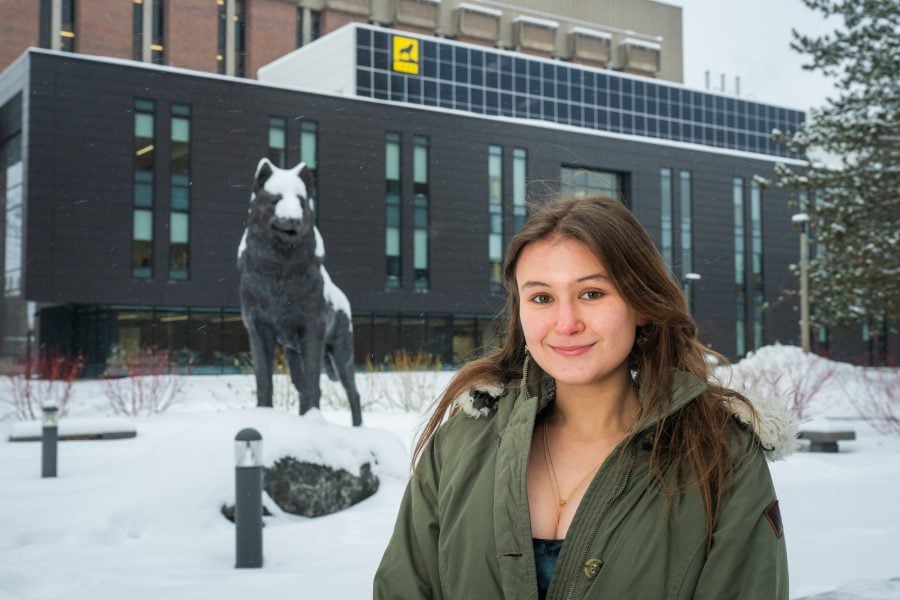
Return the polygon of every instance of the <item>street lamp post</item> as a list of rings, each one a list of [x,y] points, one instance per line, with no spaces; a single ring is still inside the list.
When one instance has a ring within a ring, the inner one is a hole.
[[[235,438],[235,451],[236,465],[235,469],[236,487],[235,519],[236,541],[236,568],[259,568],[263,566],[262,511],[262,479],[263,475],[262,450],[262,436],[256,429],[246,428],[238,432]]]
[[[43,405],[42,428],[42,478],[53,478],[57,476],[57,456],[58,434],[58,421],[59,417],[58,408],[52,405]]]
[[[809,216],[805,213],[799,213],[792,216],[792,223],[800,228],[800,303],[801,347],[804,352],[810,352],[809,304],[808,277],[808,265],[809,261],[808,252],[808,238]]]

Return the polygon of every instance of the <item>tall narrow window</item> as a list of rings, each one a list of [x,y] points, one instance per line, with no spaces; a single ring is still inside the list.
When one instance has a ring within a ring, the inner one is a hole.
[[[190,213],[190,106],[173,103],[171,111],[170,141],[171,145],[170,180],[170,241],[169,278],[179,280],[187,279],[189,275]]]
[[[49,49],[52,48],[52,35],[53,28],[52,24],[53,0],[40,0],[39,13],[39,41],[40,47]]]
[[[56,50],[75,52],[75,15],[75,0],[40,0],[39,9],[39,43],[41,47]]]
[[[245,18],[245,0],[215,0],[218,7],[218,43],[216,60],[218,64],[218,73],[227,75],[244,76],[245,72],[246,43]]]
[[[423,136],[414,136],[413,166],[414,176],[414,245],[413,249],[414,271],[414,285],[416,290],[427,290],[430,286],[428,229],[429,225],[429,159],[428,138]]]
[[[217,63],[217,70],[219,74],[226,74],[227,70],[228,39],[229,35],[228,18],[228,13],[225,0],[216,0],[218,11],[218,34],[217,53],[216,57]]]
[[[155,103],[149,100],[139,99],[135,102],[134,125],[133,208],[132,275],[138,278],[151,278],[153,273],[153,222],[155,155]]]
[[[246,56],[246,33],[245,4],[244,0],[234,0],[234,32],[235,46],[234,50],[235,62],[234,75],[240,77],[245,76]]]
[[[682,278],[693,271],[692,232],[692,196],[691,171],[680,171],[680,236],[681,258],[681,274]]]
[[[503,151],[500,146],[490,146],[488,158],[489,200],[489,244],[490,288],[493,293],[502,293],[503,289],[502,267],[503,259]]]
[[[402,286],[401,253],[401,228],[402,224],[401,215],[401,139],[399,133],[387,132],[385,138],[385,191],[386,219],[385,242],[386,268],[386,288],[391,289],[397,289]]]
[[[132,57],[134,60],[143,61],[144,33],[144,0],[133,0],[132,15],[133,48]]]
[[[311,42],[320,37],[320,32],[321,12],[298,6],[297,11],[297,20],[296,47],[300,47]]]
[[[60,39],[60,50],[70,52],[75,52],[75,0],[62,0],[61,4],[60,27],[59,33]]]
[[[527,150],[520,148],[513,149],[513,180],[512,184],[513,188],[513,224],[514,232],[518,232],[523,226],[527,216],[526,192],[527,186]]]
[[[736,176],[733,180],[733,193],[734,275],[735,328],[735,354],[740,357],[746,353],[746,334],[747,300],[745,280],[745,244],[744,199],[744,183],[742,178]]]
[[[672,181],[672,171],[668,168],[662,168],[660,172],[660,203],[661,225],[661,254],[669,268],[671,269],[673,265],[673,204]]]
[[[23,264],[22,244],[23,240],[23,209],[24,199],[22,189],[23,164],[21,154],[21,134],[17,134],[0,147],[0,169],[5,170],[5,183],[0,189],[0,200],[5,200],[2,204],[5,208],[5,244],[4,265],[5,297],[16,297],[21,295],[21,280]]]
[[[762,191],[758,181],[752,180],[750,190],[750,223],[752,294],[753,336],[754,349],[760,348],[763,344],[763,311],[765,299],[764,294],[762,208]]]
[[[321,36],[321,11],[315,10],[310,10],[310,33],[309,42],[313,41],[317,39]]]
[[[152,0],[152,24],[150,46],[150,52],[151,62],[155,64],[164,64],[164,4],[163,0]]]
[[[310,121],[303,121],[301,124],[300,141],[300,159],[311,173],[313,181],[313,190],[308,191],[311,196],[313,209],[315,218],[318,222],[319,214],[319,176],[317,156],[318,150],[318,126],[316,122]]]
[[[286,159],[286,122],[285,118],[279,117],[269,117],[268,145],[268,157],[274,165],[284,168]]]

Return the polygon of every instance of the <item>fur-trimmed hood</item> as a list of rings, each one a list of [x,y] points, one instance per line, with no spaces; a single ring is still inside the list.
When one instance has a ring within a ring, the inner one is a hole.
[[[751,430],[758,439],[767,459],[773,461],[784,459],[795,451],[797,446],[798,421],[785,402],[777,398],[748,396],[753,408],[735,398],[729,398],[723,401],[735,419]],[[454,404],[462,412],[472,418],[487,418],[497,412],[498,404],[507,392],[507,387],[499,383],[487,383],[474,386],[454,399]],[[694,380],[694,385],[682,385],[681,389],[691,390],[689,401],[702,391],[705,386],[700,380],[693,376],[682,372],[680,375]]]

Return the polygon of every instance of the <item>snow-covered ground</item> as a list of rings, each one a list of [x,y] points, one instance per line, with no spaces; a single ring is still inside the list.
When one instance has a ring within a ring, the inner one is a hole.
[[[358,375],[364,399],[364,428],[351,430],[349,411],[341,409],[331,387],[323,413],[300,418],[293,411],[256,409],[251,376],[197,376],[187,378],[179,401],[163,414],[129,418],[138,436],[120,440],[60,442],[57,479],[40,478],[41,443],[7,441],[13,422],[0,422],[0,600],[29,599],[155,600],[159,598],[359,599],[371,597],[371,580],[391,531],[408,470],[409,450],[425,409],[414,401],[424,388],[438,389],[447,383],[450,373],[415,375]],[[864,421],[846,395],[860,393],[856,381],[864,370],[841,365],[803,413],[819,422],[855,429],[858,439],[841,443],[840,454],[800,452],[771,466],[782,508],[790,561],[792,598],[876,600],[900,599],[900,435],[880,434]],[[276,515],[266,518],[263,569],[235,569],[234,526],[220,515],[220,505],[234,501],[234,435],[244,427],[256,427],[263,435],[267,460],[288,453],[353,470],[376,455],[381,487],[374,496],[343,513],[312,519],[283,514],[270,500],[265,503]],[[97,419],[111,413],[99,381],[76,382],[67,419]],[[778,347],[743,362],[742,367],[763,361],[782,366],[796,359],[794,349]],[[9,396],[8,381],[0,382],[0,399]],[[281,405],[292,403],[282,381]]]

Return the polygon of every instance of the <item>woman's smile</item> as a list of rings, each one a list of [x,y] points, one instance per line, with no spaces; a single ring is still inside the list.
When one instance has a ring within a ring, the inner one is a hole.
[[[627,373],[627,359],[634,343],[636,327],[643,322],[622,297],[604,266],[590,249],[580,242],[565,238],[556,237],[531,243],[522,250],[516,269],[520,319],[527,346],[534,359],[542,369],[556,380],[558,390],[564,386],[591,387],[621,380]]]

